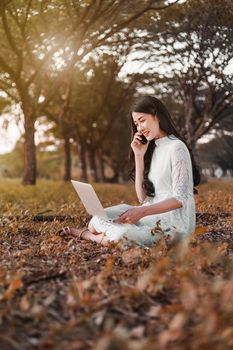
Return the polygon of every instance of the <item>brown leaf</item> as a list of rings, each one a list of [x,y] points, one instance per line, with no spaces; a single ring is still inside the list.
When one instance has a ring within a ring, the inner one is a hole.
[[[179,330],[185,325],[187,319],[187,315],[183,312],[180,312],[176,314],[172,320],[169,326],[170,330],[174,331]]]
[[[131,330],[130,335],[131,337],[139,339],[143,338],[145,330],[145,327],[143,326],[139,326],[135,327]]]
[[[5,300],[9,300],[10,299],[14,296],[15,292],[23,286],[23,283],[21,277],[17,276],[13,278],[9,286],[3,295],[3,299]]]
[[[125,264],[127,264],[137,261],[140,257],[141,259],[142,252],[138,249],[134,248],[123,252],[121,256]]]
[[[30,308],[30,302],[28,294],[25,294],[21,299],[20,305],[20,309],[23,311],[28,311]]]
[[[207,232],[207,228],[202,226],[197,226],[194,232],[194,235],[202,235]]]

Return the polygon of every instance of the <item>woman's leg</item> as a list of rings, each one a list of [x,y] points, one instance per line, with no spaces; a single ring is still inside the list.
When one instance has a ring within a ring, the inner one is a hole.
[[[89,222],[88,227],[88,229],[92,234],[97,235],[102,234],[98,232],[97,232],[91,222]]]
[[[78,229],[74,228],[66,227],[58,231],[58,235],[59,234],[62,236],[70,236],[80,238],[78,239],[88,240],[99,243],[103,245],[107,245],[109,241],[105,236],[105,235],[106,234],[97,232],[91,223],[90,222],[87,228]]]
[[[96,234],[93,233],[87,229],[88,230],[84,231],[81,237],[81,239],[85,240],[89,241],[88,240],[99,243],[102,245],[106,245],[110,242],[109,241],[105,235],[104,233],[100,233]]]
[[[89,240],[99,243],[101,243],[103,245],[107,245],[107,244],[109,241],[105,235],[106,234],[97,232],[91,223],[91,221],[88,225],[88,229],[82,234],[82,239]]]
[[[82,239],[86,240],[90,240],[95,242],[100,243],[103,245],[107,245],[109,241],[105,235],[104,233],[97,232],[91,223],[91,221],[88,225],[88,229],[82,234]]]

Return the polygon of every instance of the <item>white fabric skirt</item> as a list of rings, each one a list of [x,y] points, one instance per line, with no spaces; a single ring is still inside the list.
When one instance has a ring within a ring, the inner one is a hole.
[[[175,210],[160,214],[147,216],[144,217],[135,224],[121,224],[115,223],[112,221],[129,209],[137,207],[126,204],[122,204],[106,208],[104,208],[109,219],[107,220],[101,218],[97,216],[92,216],[91,223],[97,232],[105,234],[109,241],[116,241],[123,240],[126,242],[133,241],[139,244],[149,245],[159,240],[164,235],[173,237],[178,235],[184,238],[195,229],[195,206],[194,199],[188,201],[190,202],[184,203],[183,207]],[[149,205],[155,203],[154,199],[153,203],[149,202],[143,205]],[[166,198],[157,198],[158,202]]]

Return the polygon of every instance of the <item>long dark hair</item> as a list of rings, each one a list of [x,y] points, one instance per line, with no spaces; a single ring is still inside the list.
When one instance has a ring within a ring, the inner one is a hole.
[[[150,96],[143,96],[136,100],[131,109],[131,113],[132,112],[144,113],[159,117],[159,123],[160,129],[170,135],[172,134],[182,141],[187,147],[189,151],[191,159],[192,165],[193,178],[194,186],[193,193],[199,193],[195,187],[200,183],[200,173],[199,168],[196,163],[191,149],[187,144],[183,137],[179,133],[176,128],[170,114],[167,109],[161,101],[154,97]],[[146,195],[151,197],[155,197],[155,191],[154,187],[152,183],[148,178],[149,171],[150,169],[150,165],[154,149],[156,145],[153,139],[149,143],[147,150],[144,157],[144,178],[143,185]],[[129,175],[131,179],[135,180],[135,166],[134,155],[132,149],[130,151],[130,160],[133,165]],[[131,131],[132,129],[131,137],[133,140],[134,135],[137,131],[137,128],[133,121],[132,116],[131,117]]]

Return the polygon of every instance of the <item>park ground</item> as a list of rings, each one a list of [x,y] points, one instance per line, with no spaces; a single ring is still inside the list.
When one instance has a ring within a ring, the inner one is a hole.
[[[184,350],[188,349],[207,350],[227,350],[233,348],[233,228],[233,181],[212,181],[199,186],[199,193],[196,197],[197,225],[195,233],[183,244],[178,242],[172,243],[163,239],[156,245],[149,248],[133,246],[126,248],[120,243],[102,247],[95,243],[60,237],[54,234],[59,228],[67,225],[74,226],[83,226],[89,219],[70,184],[66,183],[40,180],[36,186],[23,187],[18,180],[0,180],[0,187],[0,321],[0,350],[52,349],[61,350],[67,349],[72,350],[90,349],[101,350]],[[136,204],[135,197],[132,185],[121,185],[100,184],[94,186],[105,207],[123,202]],[[58,217],[56,221],[50,221],[54,216]]]

